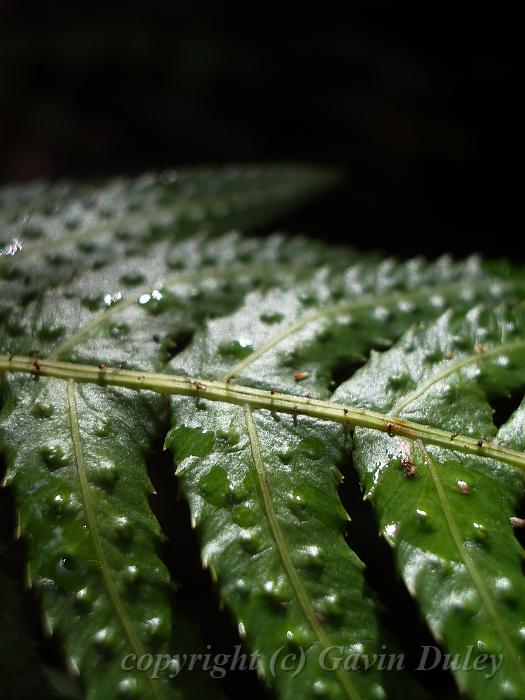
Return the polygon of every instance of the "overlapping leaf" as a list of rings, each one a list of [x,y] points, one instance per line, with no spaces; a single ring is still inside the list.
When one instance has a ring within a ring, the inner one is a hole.
[[[1,344],[6,353],[33,353],[37,374],[39,357],[53,355],[101,363],[101,372],[111,372],[125,363],[145,369],[157,369],[187,341],[204,317],[235,306],[257,282],[265,264],[273,265],[290,244],[277,236],[261,247],[229,235],[215,240],[206,233],[187,239],[189,232],[229,223],[260,222],[324,182],[324,177],[309,171],[271,170],[245,174],[225,172],[216,176],[183,177],[179,200],[172,200],[172,185],[146,180],[85,194],[98,216],[82,216],[83,200],[77,191],[43,188],[41,203],[20,190],[21,207],[34,207],[28,223],[18,211],[13,192],[4,195],[6,215],[22,219],[14,226],[32,232],[22,250],[4,247],[4,302],[16,303],[4,312]],[[170,653],[171,618],[167,573],[158,558],[159,528],[147,502],[151,491],[144,460],[166,425],[165,405],[161,398],[55,381],[36,381],[29,377],[5,379],[1,445],[8,465],[7,481],[15,486],[23,535],[29,542],[29,576],[40,592],[48,626],[64,643],[69,667],[81,673],[88,697],[107,697],[116,694],[161,697],[173,686],[121,666],[125,655]],[[158,242],[159,200],[171,211],[162,232],[170,242]],[[182,633],[183,620],[175,619],[178,649],[186,652],[192,645]],[[62,239],[73,211],[80,217],[79,233]],[[234,264],[241,262],[248,271],[237,274]],[[54,196],[65,203],[55,211]],[[301,256],[307,265],[311,247]],[[63,268],[55,255],[64,255]]]
[[[179,611],[169,610],[168,577],[157,554],[160,531],[147,503],[151,491],[144,460],[169,428],[167,406],[162,398],[107,386],[120,367],[189,374],[204,379],[223,379],[290,394],[326,398],[372,354],[369,365],[335,393],[335,398],[388,413],[398,408],[403,417],[485,439],[495,435],[488,400],[509,390],[523,389],[519,319],[470,311],[466,325],[443,316],[430,330],[414,332],[391,351],[378,356],[417,320],[432,321],[451,305],[460,313],[481,302],[514,304],[525,296],[522,272],[476,260],[396,263],[274,235],[264,241],[217,233],[233,225],[259,225],[328,181],[331,175],[285,167],[116,181],[99,189],[61,185],[13,189],[0,193],[0,213],[5,237],[0,256],[2,299],[1,352],[32,355],[35,375],[5,379],[1,434],[9,481],[16,488],[22,531],[29,543],[29,578],[39,589],[48,625],[63,642],[70,667],[79,671],[88,697],[210,696],[217,691],[196,674],[158,680],[120,666],[125,655],[161,654],[197,649],[190,626]],[[370,655],[398,649],[379,621],[376,602],[364,582],[361,563],[344,542],[345,516],[337,495],[342,454],[352,443],[341,427],[302,417],[283,417],[236,406],[176,398],[169,441],[201,540],[202,554],[252,651],[260,652],[258,668],[283,697],[415,697],[419,691],[405,674],[381,668]],[[459,669],[458,682],[478,697],[510,697],[521,692],[522,585],[518,568],[522,556],[508,523],[523,486],[515,471],[497,462],[356,430],[356,461],[389,537],[396,545],[399,567],[437,638],[459,654],[476,636],[471,657],[503,653],[506,662],[491,678]],[[98,365],[102,386],[38,378],[40,356]],[[497,437],[517,449],[523,449],[524,411],[519,410]],[[338,657],[349,658],[352,669],[337,668]]]
[[[263,673],[271,675],[268,663],[270,652],[294,637],[295,629],[304,629],[304,647],[317,655],[332,637],[349,652],[362,640],[361,653],[376,653],[382,635],[359,569],[343,541],[336,484],[344,435],[341,430],[305,419],[279,418],[263,411],[252,414],[237,407],[212,405],[205,399],[197,401],[174,398],[174,426],[168,441],[175,454],[181,485],[201,534],[204,560],[214,571],[223,596],[234,611],[253,648],[264,651]],[[338,372],[361,362],[374,346],[387,344],[419,315],[429,318],[446,305],[468,308],[474,299],[499,298],[504,287],[509,296],[523,294],[520,278],[503,280],[490,276],[475,260],[457,266],[446,259],[426,268],[414,262],[377,268],[365,264],[352,267],[335,283],[322,272],[299,290],[249,294],[243,307],[232,315],[209,322],[190,348],[171,363],[175,372],[208,379],[227,378],[234,382],[285,392],[319,396],[329,395]],[[295,678],[285,672],[272,679],[285,696],[315,694],[318,684],[329,683],[335,697],[371,696],[388,686],[388,679],[380,676],[371,681],[370,673],[362,686],[359,674],[324,674],[313,654],[305,673]],[[331,595],[354,602],[335,624],[328,619],[317,625],[315,614],[320,601],[319,579]],[[311,552],[311,567],[300,562],[305,552]],[[246,597],[242,589],[255,587],[259,595]],[[442,280],[438,290],[422,286],[423,279],[429,284]],[[285,613],[273,602],[275,598],[285,605]],[[315,555],[324,561],[315,568]],[[360,621],[351,617],[360,609]],[[348,677],[352,690],[345,686]]]
[[[502,307],[494,312],[478,307],[463,317],[449,311],[431,326],[412,330],[390,351],[372,356],[368,365],[338,389],[333,398],[340,402],[357,405],[450,431],[450,449],[428,446],[399,437],[393,438],[359,427],[354,434],[354,460],[367,495],[376,508],[382,532],[394,548],[399,569],[433,633],[455,660],[454,671],[461,688],[480,698],[525,697],[525,584],[522,571],[524,553],[513,533],[512,522],[523,491],[523,474],[517,469],[489,459],[453,451],[457,433],[478,437],[480,446],[485,441],[495,441],[523,451],[523,405],[499,431],[492,421],[491,400],[525,390],[525,319],[522,306],[513,312]],[[430,665],[437,660],[433,651],[426,663]]]

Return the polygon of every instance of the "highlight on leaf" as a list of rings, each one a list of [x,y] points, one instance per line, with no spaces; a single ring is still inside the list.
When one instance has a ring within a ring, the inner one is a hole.
[[[0,548],[22,537],[24,580],[0,572],[4,604],[25,586],[35,599],[37,639],[48,636],[55,651],[54,667],[42,662],[42,675],[52,697],[239,697],[244,686],[282,698],[376,698],[427,697],[508,698],[525,696],[525,597],[520,540],[525,459],[525,333],[523,269],[478,258],[398,261],[282,234],[251,236],[233,229],[258,229],[335,181],[334,173],[289,165],[160,174],[94,185],[32,185],[1,190],[0,335],[2,486],[15,496],[17,533],[0,531]],[[370,544],[358,558],[342,499],[345,475],[356,471],[379,528],[365,531]],[[385,605],[364,564],[375,554],[379,536],[391,546],[394,560],[377,563],[392,587],[403,585],[415,602],[402,621]],[[174,481],[161,445],[171,451],[179,496],[184,500],[188,523],[164,533],[156,502],[165,486],[150,479],[152,463]],[[19,604],[1,607],[0,648],[8,649],[19,669],[42,652],[28,630],[14,637],[8,627],[21,619]],[[2,686],[30,695],[32,684],[20,684],[0,665]],[[437,674],[420,672],[424,648],[439,658]],[[182,572],[185,557],[202,561],[189,582]],[[244,670],[230,668],[234,654],[250,661]],[[207,591],[205,616],[194,591]]]

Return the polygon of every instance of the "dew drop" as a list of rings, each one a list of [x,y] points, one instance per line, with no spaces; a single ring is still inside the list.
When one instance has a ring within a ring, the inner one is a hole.
[[[308,545],[299,549],[295,557],[296,565],[301,568],[305,568],[313,570],[321,570],[324,566],[324,558],[321,549],[316,545]]]
[[[395,523],[390,523],[385,526],[383,531],[385,537],[392,545],[394,542],[397,530],[397,524]]]
[[[75,595],[75,600],[78,605],[84,608],[88,606],[91,602],[91,597],[89,591],[87,587],[82,587]]]
[[[147,631],[150,636],[156,636],[160,633],[162,626],[162,620],[158,615],[147,620],[144,624]]]
[[[431,521],[429,515],[427,511],[421,508],[417,508],[415,513],[417,525],[424,530],[432,530]]]
[[[121,292],[117,292],[113,293],[106,293],[103,298],[104,302],[106,306],[110,306],[116,303],[122,299],[122,295]]]
[[[136,679],[128,677],[121,680],[118,684],[118,693],[119,697],[126,698],[134,698],[138,697],[139,693],[139,688]]]
[[[322,700],[331,700],[339,697],[339,693],[337,687],[331,682],[323,680],[316,680],[313,685],[312,689],[314,697],[319,698]]]
[[[94,644],[101,647],[106,646],[110,643],[111,639],[111,633],[110,628],[106,627],[102,628],[96,632],[93,638]]]
[[[139,577],[138,568],[136,565],[128,565],[123,572],[123,580],[126,585],[132,585],[137,583]]]
[[[451,609],[455,612],[468,619],[474,616],[480,610],[480,602],[477,593],[473,590],[469,590],[459,593],[453,593],[449,598],[448,602]]]
[[[299,521],[304,521],[306,517],[306,499],[300,488],[286,494],[286,499],[290,510],[295,516]]]
[[[299,649],[299,648],[306,649],[310,647],[313,641],[311,631],[307,628],[303,626],[298,626],[292,630],[288,630],[286,633],[286,639],[289,646]]]
[[[257,531],[246,531],[241,534],[241,544],[244,550],[252,554],[256,553],[260,547],[261,541],[260,533]]]
[[[472,527],[472,539],[476,542],[480,544],[485,544],[488,542],[489,536],[488,532],[485,527],[485,526],[477,522],[473,522]]]
[[[249,590],[248,586],[245,579],[241,578],[239,578],[234,584],[234,590],[244,597],[248,594]]]
[[[126,516],[117,516],[114,521],[114,528],[117,536],[120,541],[125,542],[130,540],[132,536],[132,529],[131,524]]]
[[[263,587],[263,593],[266,599],[270,601],[273,604],[281,605],[289,601],[292,595],[292,593],[289,585],[284,577],[280,577],[275,580],[271,579],[264,582]]]
[[[62,516],[68,514],[73,515],[81,510],[81,505],[76,495],[72,493],[68,496],[64,496],[60,494],[55,495],[52,500],[52,509],[55,514]]]
[[[517,691],[514,685],[510,681],[506,680],[507,681],[503,681],[500,687],[501,693],[501,697],[506,700],[516,700],[519,696]]]
[[[515,601],[514,590],[513,585],[509,578],[502,576],[496,579],[494,583],[494,589],[496,597],[500,600],[506,603],[512,603]]]
[[[315,610],[327,618],[337,619],[341,617],[343,610],[339,594],[335,593],[331,593],[324,596],[318,600],[315,605]]]
[[[387,320],[391,317],[391,313],[389,309],[383,306],[378,306],[372,311],[372,315],[374,319],[378,321],[383,322]]]

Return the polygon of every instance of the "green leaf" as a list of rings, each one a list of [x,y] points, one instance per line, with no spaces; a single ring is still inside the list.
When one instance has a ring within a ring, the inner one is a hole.
[[[523,472],[490,459],[458,453],[454,448],[458,433],[475,436],[481,447],[484,441],[500,443],[521,451],[525,447],[523,435],[524,405],[499,432],[493,422],[491,400],[525,388],[525,319],[523,306],[511,311],[501,307],[494,312],[478,306],[463,317],[448,311],[434,324],[410,330],[392,350],[372,356],[368,365],[337,390],[334,400],[373,409],[400,418],[427,424],[450,432],[450,449],[428,446],[400,436],[392,438],[371,430],[355,428],[353,457],[367,495],[377,511],[381,531],[394,549],[398,568],[435,636],[451,654],[458,655],[455,672],[460,688],[478,698],[524,697],[525,666],[522,662],[525,644],[525,584],[522,571],[524,553],[513,532],[512,521],[523,492]]]
[[[335,178],[334,172],[291,166],[246,167],[149,174],[137,179],[122,178],[96,185],[60,183],[5,188],[0,191],[0,308],[8,308],[15,302],[30,299],[46,286],[57,286],[74,280],[78,273],[88,270],[98,273],[99,288],[94,299],[85,296],[85,302],[95,304],[99,295],[122,292],[121,287],[135,287],[142,282],[155,283],[148,273],[155,273],[156,258],[163,258],[177,270],[186,265],[189,249],[184,256],[174,256],[168,242],[186,240],[190,248],[200,243],[205,246],[208,235],[224,232],[236,227],[260,226],[301,203],[306,198],[332,184]],[[111,260],[120,260],[121,276],[108,274],[107,267]],[[105,288],[110,281],[114,288]]]
[[[265,264],[271,264],[291,244],[275,236],[261,247],[230,234],[214,239],[208,232],[189,238],[192,232],[244,223],[261,223],[327,182],[324,174],[290,168],[273,168],[174,177],[117,182],[101,189],[58,187],[3,192],[4,215],[13,219],[13,236],[21,230],[22,250],[4,248],[0,262],[11,301],[20,302],[4,313],[1,344],[7,353],[33,353],[36,375],[41,355],[99,362],[101,374],[114,372],[125,363],[146,370],[159,368],[186,343],[205,316],[238,304],[247,288],[252,288]],[[34,381],[37,377],[13,377],[3,383],[4,403],[0,433],[8,469],[6,481],[16,489],[22,535],[27,539],[29,578],[41,593],[46,624],[63,642],[67,661],[73,673],[80,673],[88,698],[104,698],[115,695],[146,697],[180,696],[177,687],[196,683],[198,674],[188,674],[187,681],[151,678],[152,674],[123,669],[126,657],[186,652],[191,645],[182,631],[187,625],[177,612],[172,620],[168,574],[157,554],[162,534],[147,502],[152,490],[145,467],[145,459],[167,428],[166,405],[160,397],[57,380]],[[249,272],[239,275],[235,265],[240,262]],[[176,635],[175,650],[170,643],[172,625]],[[79,219],[78,228],[70,224],[74,212]],[[300,257],[307,261],[313,246]],[[29,218],[21,212],[32,209]]]
[[[173,428],[167,443],[174,451],[182,490],[189,502],[201,538],[203,562],[210,567],[223,596],[246,634],[251,648],[264,651],[265,660],[292,636],[296,627],[305,631],[302,646],[309,654],[306,672],[294,678],[288,672],[278,675],[274,684],[287,697],[297,693],[315,696],[317,684],[328,683],[336,697],[374,696],[373,682],[383,693],[385,680],[368,672],[364,680],[357,674],[329,674],[326,682],[315,655],[331,644],[363,645],[364,654],[378,653],[384,638],[356,558],[343,542],[344,529],[337,489],[344,437],[342,431],[312,420],[272,417],[271,411],[258,413],[207,402],[205,383],[197,403],[180,397],[173,400]],[[381,339],[396,337],[419,314],[428,318],[449,303],[468,308],[473,298],[499,297],[504,286],[521,294],[521,280],[502,282],[486,274],[475,260],[456,265],[445,259],[425,268],[416,263],[378,268],[372,263],[358,264],[340,277],[322,272],[298,288],[251,293],[235,314],[209,322],[187,351],[172,361],[175,373],[208,379],[228,378],[234,392],[237,382],[273,391],[329,397],[334,374],[343,359],[348,366],[362,358]],[[323,591],[347,601],[347,614],[325,627],[316,623],[315,613]],[[307,551],[323,553],[322,578],[318,569],[294,563]],[[287,613],[268,603],[264,588],[281,590]],[[422,279],[439,284],[438,290],[421,286]],[[361,296],[352,300],[347,285],[359,290]],[[270,677],[268,665],[261,661],[261,672]],[[356,605],[361,612],[358,621],[351,614]],[[334,304],[334,296],[347,298]],[[245,589],[258,592],[246,597]]]
[[[506,664],[489,680],[481,672],[458,671],[458,683],[476,698],[520,696],[522,668],[516,630],[524,628],[521,599],[521,550],[508,523],[524,488],[516,466],[524,466],[524,408],[496,434],[489,407],[493,397],[524,388],[520,320],[510,311],[469,311],[466,322],[441,313],[452,306],[458,315],[480,304],[512,306],[525,298],[523,270],[476,259],[396,262],[285,236],[247,238],[229,230],[237,226],[258,227],[329,183],[333,174],[288,166],[124,179],[99,186],[39,185],[0,192],[0,217],[5,237],[0,249],[0,368],[4,373],[0,442],[7,464],[7,481],[15,490],[22,534],[28,545],[29,578],[39,591],[43,613],[88,697],[212,697],[220,693],[204,669],[179,673],[169,654],[203,652],[194,624],[176,604],[159,551],[162,535],[149,503],[152,490],[145,466],[165,437],[177,463],[180,485],[199,535],[202,556],[250,651],[259,653],[258,670],[281,697],[369,698],[419,696],[418,688],[408,673],[379,666],[377,654],[401,652],[382,622],[382,610],[365,581],[362,564],[345,542],[346,515],[339,500],[340,468],[355,444],[354,458],[395,549],[399,568],[435,636],[453,651],[476,637],[476,653],[505,653]],[[121,667],[128,655],[162,660],[162,674]],[[426,323],[396,344],[399,337],[420,320]],[[351,669],[338,667],[338,659],[350,657]],[[337,388],[371,357],[351,381]],[[443,562],[444,579],[432,566]]]

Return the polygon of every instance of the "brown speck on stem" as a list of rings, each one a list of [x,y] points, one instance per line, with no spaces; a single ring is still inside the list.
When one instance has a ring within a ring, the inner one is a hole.
[[[309,376],[309,372],[303,371],[297,371],[293,373],[293,378],[296,382],[300,382],[307,378]]]
[[[100,363],[98,367],[100,371],[101,370],[105,370],[108,369],[108,365],[105,363]]]
[[[513,516],[509,518],[511,525],[516,528],[524,528],[525,526],[525,518],[515,517],[517,516]]]
[[[484,438],[479,438],[476,443],[478,448],[481,448],[483,446]]]
[[[387,428],[387,433],[389,437],[392,437],[393,433],[393,424],[389,422]]]
[[[474,345],[474,352],[477,354],[481,354],[485,352],[485,348],[482,344],[478,343]]]
[[[460,434],[456,432],[455,432],[451,434],[450,439],[452,441],[456,440],[454,439]]]

